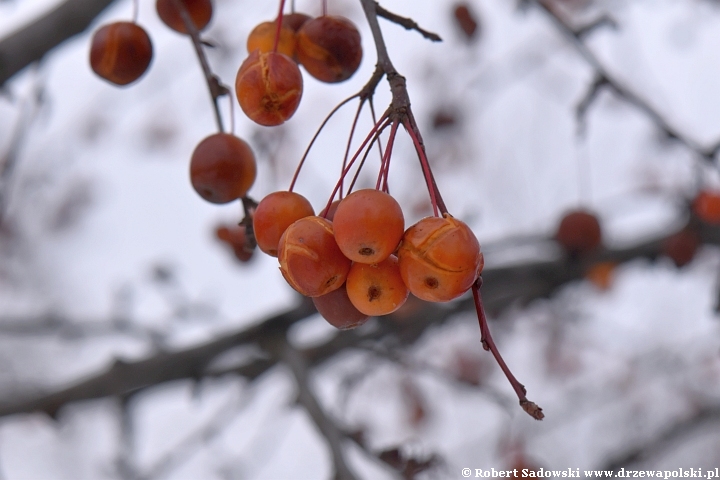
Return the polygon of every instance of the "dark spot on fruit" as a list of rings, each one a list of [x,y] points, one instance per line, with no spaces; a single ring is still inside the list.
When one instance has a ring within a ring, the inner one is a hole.
[[[381,289],[377,286],[373,285],[368,288],[368,301],[372,302],[373,301],[377,299],[381,296]]]
[[[369,256],[374,254],[374,250],[372,248],[368,247],[363,247],[365,248],[361,248],[358,253],[363,256]]]
[[[439,284],[437,278],[433,277],[426,277],[424,281],[426,287],[430,289],[434,289],[438,288]]]
[[[325,285],[326,287],[331,285],[334,284],[338,277],[337,275],[334,275],[325,282]]]

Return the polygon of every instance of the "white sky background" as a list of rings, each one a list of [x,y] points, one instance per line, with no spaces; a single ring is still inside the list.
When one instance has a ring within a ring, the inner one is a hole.
[[[208,205],[194,193],[188,179],[188,160],[195,145],[216,129],[207,91],[189,41],[160,24],[151,1],[141,1],[139,23],[151,33],[155,54],[149,73],[132,87],[117,89],[93,76],[88,65],[88,34],[61,46],[39,69],[19,75],[8,85],[16,100],[0,99],[0,148],[5,148],[27,92],[41,83],[46,100],[29,129],[12,187],[9,211],[21,243],[0,259],[0,312],[6,315],[54,313],[85,325],[106,323],[124,297],[133,323],[162,332],[167,349],[199,343],[291,306],[295,297],[278,272],[275,259],[258,254],[251,264],[239,266],[212,236],[215,224],[240,220],[240,207]],[[468,46],[452,27],[449,2],[386,0],[381,5],[441,34],[446,42],[436,45],[381,19],[391,57],[406,81],[449,211],[470,223],[483,245],[519,235],[550,235],[563,211],[583,204],[600,213],[609,245],[628,244],[677,225],[681,195],[693,195],[695,160],[681,148],[661,143],[655,127],[632,106],[603,92],[588,113],[586,138],[575,137],[574,106],[585,93],[592,72],[536,8],[522,14],[507,0],[473,2],[482,20],[482,41]],[[429,420],[419,428],[409,426],[398,385],[404,374],[394,367],[378,367],[342,407],[337,391],[343,374],[366,361],[362,354],[350,355],[319,373],[316,386],[328,407],[351,426],[367,426],[376,449],[403,443],[420,452],[439,452],[449,463],[441,478],[460,478],[460,468],[506,468],[509,461],[500,445],[509,438],[523,440],[529,455],[545,468],[591,468],[692,411],[692,405],[718,402],[720,379],[718,324],[713,312],[720,257],[715,249],[704,249],[690,266],[678,272],[667,260],[635,262],[620,267],[609,293],[581,283],[564,289],[556,299],[507,313],[509,319],[493,327],[506,360],[548,417],[538,424],[514,407],[508,411],[487,395],[426,373],[415,376],[428,404]],[[138,401],[133,456],[141,472],[151,470],[186,437],[214,420],[224,426],[207,444],[158,478],[326,478],[330,471],[329,452],[306,415],[292,405],[293,386],[289,376],[278,370],[252,385],[232,380],[170,385],[143,393]],[[588,42],[614,75],[631,86],[691,138],[708,145],[720,137],[720,8],[709,1],[607,1],[622,29],[597,31]],[[120,478],[113,466],[121,449],[116,405],[109,400],[68,407],[58,425],[40,415],[10,417],[0,422],[0,479]],[[139,359],[153,352],[148,339],[109,334],[77,339],[0,336],[0,393],[56,386],[96,371],[116,358]],[[328,86],[306,76],[301,108],[285,126],[275,171],[259,152],[259,177],[250,194],[255,198],[288,186],[295,165],[317,125],[334,105],[363,86],[375,63],[374,49],[358,1],[329,1],[330,12],[349,16],[362,30],[365,53],[360,71],[347,83]],[[214,71],[230,86],[245,55],[244,42],[253,25],[276,16],[275,2],[219,1],[207,37],[222,46],[207,53]],[[301,174],[298,188],[320,211],[335,182],[354,107],[350,106],[329,126]],[[457,349],[480,352],[476,320],[461,317],[408,352],[409,359],[447,369]],[[389,186],[413,222],[428,200],[418,167],[403,133],[398,135]],[[697,437],[698,447],[671,450],[657,468],[718,466],[720,437]],[[21,0],[0,4],[0,36],[53,2]],[[70,228],[52,228],[59,206],[76,192],[85,192],[89,202]],[[458,133],[431,133],[429,118],[437,107],[454,108],[463,120]],[[311,319],[295,331],[299,345],[333,333],[320,319]],[[391,478],[386,470],[353,451],[353,466],[367,478]],[[255,126],[236,108],[236,133],[257,147],[257,133],[271,130]],[[172,267],[178,284],[164,287],[152,281],[153,264]],[[96,25],[131,17],[131,3],[122,1],[107,11]],[[513,392],[494,366],[488,384],[505,399]],[[561,376],[546,364],[550,344],[567,372]],[[486,256],[489,265],[514,255],[495,246]],[[317,15],[320,2],[297,1],[298,10]],[[380,84],[376,107],[382,112],[388,99],[386,83]],[[177,316],[178,297],[189,309]],[[558,321],[569,325],[555,338]],[[365,116],[358,137],[370,128]],[[706,179],[717,187],[717,174]]]

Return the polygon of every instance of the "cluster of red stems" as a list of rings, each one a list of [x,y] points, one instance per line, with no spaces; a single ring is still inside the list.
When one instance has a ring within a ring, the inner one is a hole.
[[[301,160],[289,190],[270,193],[257,204],[246,196],[256,177],[255,156],[247,143],[234,135],[221,132],[205,138],[196,146],[190,161],[190,180],[197,193],[208,202],[222,204],[241,199],[247,217],[238,226],[217,228],[217,237],[231,245],[240,261],[248,261],[256,247],[279,260],[281,274],[292,288],[312,299],[319,313],[331,324],[340,329],[356,328],[372,317],[396,312],[411,294],[423,300],[433,302],[448,302],[472,289],[480,323],[483,347],[492,352],[518,395],[522,407],[536,419],[544,417],[540,408],[525,398],[525,388],[511,375],[490,335],[479,292],[484,261],[477,238],[467,225],[449,215],[441,198],[410,113],[390,107],[375,125],[350,162],[344,159],[342,173],[324,209],[317,216],[308,199],[292,190],[305,157]],[[259,24],[247,39],[248,57],[238,69],[234,92],[245,115],[262,126],[278,126],[290,118],[297,109],[304,87],[299,65],[319,81],[330,83],[345,81],[357,71],[362,58],[361,35],[353,23],[342,17],[325,14],[315,19],[300,13],[282,14],[285,2],[281,0],[277,19]],[[90,66],[101,78],[118,85],[127,85],[141,77],[151,63],[152,47],[148,34],[134,22],[117,22],[99,28],[92,39]],[[388,178],[392,147],[399,125],[404,126],[413,141],[421,163],[434,213],[406,229],[402,207],[389,193]],[[156,0],[158,16],[173,30],[192,36],[197,45],[197,33],[207,26],[213,13],[210,0]],[[381,147],[381,165],[375,189],[352,190],[369,150],[376,142]],[[364,149],[365,153],[347,193],[343,196],[343,181]],[[391,130],[384,153],[379,137],[387,127]],[[475,32],[475,24],[463,26]],[[366,98],[359,94],[361,107]]]

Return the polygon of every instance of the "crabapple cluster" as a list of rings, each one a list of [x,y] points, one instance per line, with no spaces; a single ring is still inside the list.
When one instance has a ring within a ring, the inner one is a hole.
[[[345,329],[360,325],[371,316],[385,315],[394,312],[404,304],[410,293],[424,300],[443,303],[460,296],[472,286],[482,270],[483,258],[478,241],[467,225],[447,214],[443,217],[428,217],[405,229],[404,217],[401,207],[391,195],[380,190],[364,189],[351,193],[317,217],[305,197],[293,192],[274,192],[259,202],[253,218],[253,228],[261,250],[270,255],[278,257],[281,273],[288,283],[300,293],[312,298],[319,312],[334,326]]]
[[[302,157],[288,191],[274,192],[257,203],[247,195],[255,180],[257,168],[254,154],[247,142],[224,130],[217,100],[230,92],[210,70],[199,33],[208,26],[213,14],[212,0],[156,0],[157,15],[170,29],[191,38],[213,100],[218,131],[202,140],[190,155],[190,182],[197,193],[205,200],[219,205],[241,199],[245,217],[238,225],[217,226],[215,236],[230,247],[239,261],[249,262],[255,247],[278,259],[281,274],[292,288],[312,299],[319,313],[332,325],[342,330],[360,326],[370,317],[390,314],[401,308],[411,294],[428,302],[448,302],[472,289],[484,350],[490,350],[515,390],[522,408],[537,420],[543,418],[542,409],[526,398],[524,388],[507,368],[490,334],[480,292],[484,259],[477,239],[469,227],[449,214],[438,189],[407,96],[405,81],[388,60],[379,59],[376,71],[361,91],[339,104],[324,121]],[[259,23],[246,38],[248,55],[240,65],[235,78],[235,97],[244,114],[257,124],[270,127],[283,124],[295,114],[304,92],[302,68],[319,82],[334,83],[345,81],[355,74],[363,58],[360,32],[348,18],[326,14],[326,4],[323,0],[323,14],[315,19],[300,13],[283,14],[285,0],[280,0],[277,19]],[[326,207],[317,214],[308,200],[292,190],[310,148],[331,115],[353,98],[360,100],[349,138],[340,178]],[[100,28],[93,37],[90,55],[91,68],[102,78],[117,85],[126,85],[139,79],[149,67],[153,53],[149,35],[135,22],[117,22]],[[394,140],[400,127],[404,128],[415,146],[434,214],[406,228],[402,207],[389,193],[388,180]],[[580,212],[562,221],[556,238],[573,256],[585,253],[600,245],[600,228],[594,216]],[[380,148],[380,168],[374,189],[352,189],[374,144]],[[356,123],[366,101],[369,105],[374,125],[354,155],[348,162]],[[390,82],[393,100],[387,110],[376,120],[372,98],[382,76]],[[468,6],[462,6],[455,13],[469,39],[475,36],[478,26]],[[376,43],[383,41],[368,2],[365,9]],[[345,196],[343,182],[352,168],[356,172]]]
[[[341,82],[351,77],[359,67],[362,57],[362,49],[360,35],[354,24],[344,17],[325,15],[315,18],[302,14],[280,15],[277,20],[262,22],[253,29],[247,40],[248,58],[243,62],[238,71],[235,84],[237,99],[244,113],[252,120],[261,125],[274,126],[282,124],[294,114],[299,104],[303,89],[303,79],[298,64],[302,65],[310,75],[321,81],[329,83]]]

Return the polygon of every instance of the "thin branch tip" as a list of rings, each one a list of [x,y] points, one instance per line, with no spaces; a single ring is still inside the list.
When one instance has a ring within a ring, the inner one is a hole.
[[[520,400],[520,405],[522,409],[532,417],[538,421],[543,420],[545,416],[541,407],[525,398]]]

